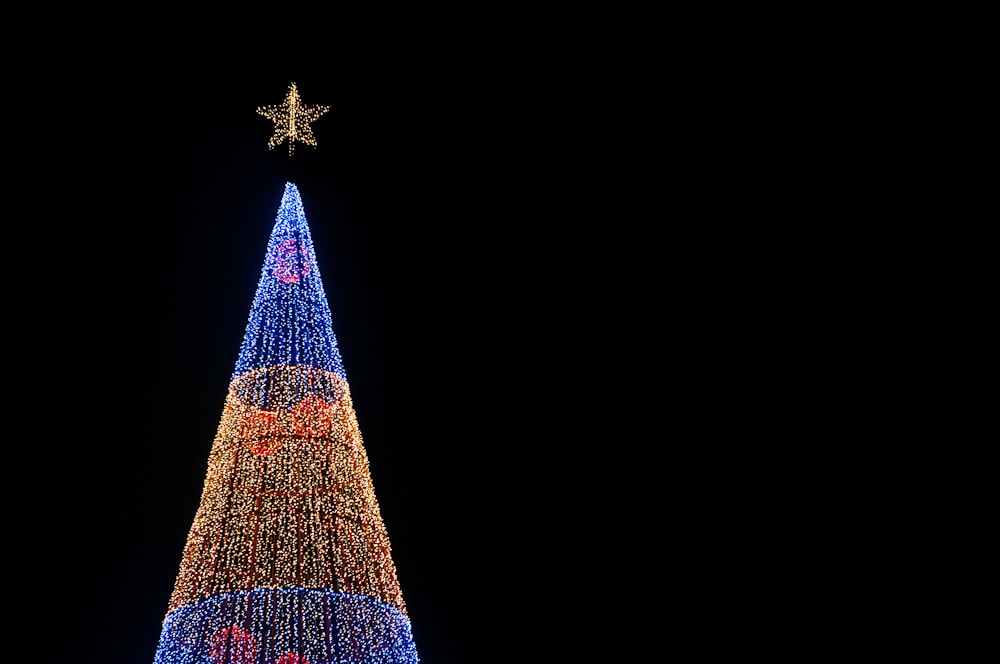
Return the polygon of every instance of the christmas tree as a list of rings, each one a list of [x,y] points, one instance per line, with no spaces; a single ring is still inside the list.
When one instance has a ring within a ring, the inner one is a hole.
[[[372,479],[298,187],[289,181],[285,186],[243,340],[211,451],[199,508],[190,529],[153,664],[414,664],[419,661]],[[285,106],[291,118],[303,108],[295,95],[295,104]],[[286,131],[290,144],[297,135]]]

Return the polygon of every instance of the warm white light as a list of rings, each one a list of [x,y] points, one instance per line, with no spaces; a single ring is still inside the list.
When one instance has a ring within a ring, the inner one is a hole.
[[[297,140],[313,147],[317,145],[310,123],[314,121],[328,111],[331,107],[320,105],[307,105],[302,102],[298,92],[296,84],[292,82],[282,104],[258,107],[257,113],[271,119],[275,124],[275,131],[268,143],[268,148],[273,149],[287,139],[290,157],[294,152],[294,146]]]

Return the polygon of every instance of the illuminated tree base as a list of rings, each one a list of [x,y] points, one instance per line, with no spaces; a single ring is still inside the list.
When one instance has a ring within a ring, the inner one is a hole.
[[[177,608],[166,617],[154,664],[415,664],[419,662],[408,618],[398,609],[363,595],[353,595],[322,589],[265,589],[228,593]]]

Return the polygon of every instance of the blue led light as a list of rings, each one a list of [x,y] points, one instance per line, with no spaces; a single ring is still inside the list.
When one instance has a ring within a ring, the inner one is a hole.
[[[291,366],[309,366],[335,373],[346,379],[333,327],[331,314],[314,254],[313,244],[298,189],[293,183],[287,183],[268,245],[264,263],[233,377],[251,370],[280,365]]]
[[[154,664],[244,664],[239,654],[220,653],[219,636],[234,627],[240,631],[245,647],[241,650],[247,663],[274,662],[291,652],[311,664],[415,664],[419,662],[408,618],[396,608],[363,595],[355,595],[320,589],[282,588],[232,592],[180,607],[166,616]]]

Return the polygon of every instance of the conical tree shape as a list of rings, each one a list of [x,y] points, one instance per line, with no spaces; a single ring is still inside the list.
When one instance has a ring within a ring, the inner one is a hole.
[[[270,239],[260,280],[210,456],[201,501],[189,534],[153,664],[411,664],[419,662],[373,484],[299,192],[293,183],[287,183]]]

